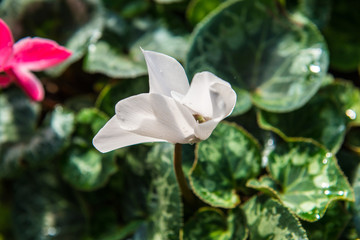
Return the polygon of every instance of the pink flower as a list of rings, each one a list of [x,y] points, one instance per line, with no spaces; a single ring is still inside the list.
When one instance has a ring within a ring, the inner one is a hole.
[[[71,53],[70,51],[51,40],[36,37],[34,38],[27,37],[20,40],[14,44],[12,33],[6,23],[1,18],[0,21],[0,87],[6,87],[13,81],[17,84],[28,94],[30,98],[36,101],[41,101],[44,97],[44,90],[40,81],[31,71],[40,71],[60,63],[70,57]],[[1,74],[3,71],[6,74]]]

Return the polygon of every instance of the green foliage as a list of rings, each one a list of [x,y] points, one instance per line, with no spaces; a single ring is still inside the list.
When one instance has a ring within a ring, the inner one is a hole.
[[[76,188],[82,190],[93,190],[104,185],[108,179],[110,175],[116,172],[117,168],[115,161],[115,155],[113,152],[104,154],[99,153],[97,150],[91,147],[91,139],[106,122],[108,119],[95,109],[84,109],[77,114],[75,127],[76,129],[75,136],[71,142],[71,146],[67,149],[64,160],[62,162],[62,172],[64,179]]]
[[[246,0],[242,1],[231,1],[215,11],[211,17],[198,27],[195,33],[188,56],[187,67],[191,75],[197,72],[207,70],[213,72],[236,87],[249,91],[255,105],[266,110],[278,112],[286,112],[301,107],[316,93],[327,70],[328,62],[327,49],[323,38],[314,25],[305,18],[297,14],[285,16],[274,1],[257,1]]]
[[[262,240],[263,239],[272,239],[276,240],[285,239],[307,239],[305,231],[302,227],[300,223],[292,213],[285,207],[275,200],[268,198],[264,196],[256,197],[249,200],[243,207],[247,219],[247,223],[249,227],[250,238]]]
[[[301,239],[360,239],[360,74],[359,2],[354,0],[190,0],[0,0],[0,16],[11,28],[15,41],[27,36],[53,39],[73,52],[72,57],[62,64],[43,73],[35,73],[45,87],[45,101],[33,103],[15,84],[7,88],[0,88],[0,240],[54,239],[105,240],[173,240],[218,239],[222,240]],[[177,59],[185,66],[189,81],[196,72],[210,71],[230,83],[237,94],[235,109],[225,122],[219,124],[207,140],[182,147],[182,168],[190,189],[194,194],[195,202],[188,202],[182,198],[173,168],[174,145],[167,143],[143,144],[124,148],[107,153],[100,153],[92,145],[93,137],[115,113],[116,102],[131,96],[149,91],[147,69],[141,49],[161,52]]]
[[[238,126],[226,124],[219,124],[209,139],[198,144],[195,154],[196,158],[192,169],[189,176],[191,185],[195,193],[204,201],[212,206],[227,208],[232,208],[239,204],[240,199],[236,192],[244,188],[247,180],[258,175],[260,171],[261,158],[259,145],[251,136]],[[227,136],[227,140],[223,141],[223,136]]]
[[[316,144],[310,142],[300,141],[293,141],[289,142],[278,142],[274,148],[267,154],[269,172],[272,177],[265,177],[259,180],[250,180],[247,186],[257,189],[266,193],[270,192],[279,199],[284,205],[290,209],[301,218],[308,221],[315,221],[320,219],[324,214],[330,202],[339,199],[354,201],[354,194],[350,185],[336,163],[336,159],[332,154]]]
[[[184,240],[191,239],[196,239],[200,240],[205,239],[223,240],[236,239],[242,240],[246,239],[248,234],[248,230],[246,226],[244,214],[240,208],[236,208],[230,211],[227,217],[224,213],[217,209],[209,208],[201,208],[195,214],[186,224],[184,227]]]

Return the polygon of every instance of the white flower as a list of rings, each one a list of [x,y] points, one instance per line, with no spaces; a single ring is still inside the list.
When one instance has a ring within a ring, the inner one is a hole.
[[[107,152],[119,148],[140,143],[149,142],[194,143],[208,138],[219,122],[230,114],[235,106],[236,98],[236,94],[228,83],[209,72],[202,72],[195,75],[190,86],[184,70],[180,63],[173,58],[160,53],[149,51],[143,51],[148,68],[150,92],[137,95],[121,100],[116,104],[115,111],[116,113],[97,134],[93,140],[93,144],[100,152]]]

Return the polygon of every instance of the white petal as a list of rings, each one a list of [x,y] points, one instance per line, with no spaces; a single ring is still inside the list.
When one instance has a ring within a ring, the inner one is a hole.
[[[196,137],[200,139],[201,140],[206,140],[211,134],[218,124],[222,119],[223,118],[218,118],[214,120],[210,120],[203,123],[199,123],[195,129],[195,133]]]
[[[116,108],[116,116],[120,121],[120,125],[122,129],[144,136],[165,140],[172,143],[189,143],[194,137],[194,127],[196,126],[196,122],[190,110],[170,97],[151,93],[149,94],[141,94],[127,98],[117,103]]]
[[[96,135],[93,140],[93,145],[101,152],[108,152],[119,148],[128,146],[140,143],[149,142],[162,142],[166,140],[159,139],[138,135],[134,133],[121,129],[119,124],[119,120],[115,116],[110,119],[102,129]]]
[[[182,100],[182,103],[194,111],[194,112],[199,114],[206,118],[212,119],[219,118],[224,118],[229,115],[232,111],[235,105],[236,101],[236,93],[231,87],[229,83],[219,78],[213,74],[209,72],[203,72],[201,73],[197,73],[194,77],[188,92]]]
[[[189,88],[189,83],[184,69],[178,61],[171,57],[164,54],[159,53],[151,51],[143,51],[148,69],[150,90],[150,93],[157,93],[171,97],[171,90],[179,93],[185,95]]]

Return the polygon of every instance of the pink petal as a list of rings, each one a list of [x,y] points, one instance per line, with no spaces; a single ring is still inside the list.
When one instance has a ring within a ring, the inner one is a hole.
[[[25,38],[15,43],[14,48],[14,56],[11,64],[14,66],[18,65],[29,70],[36,71],[40,71],[58,64],[70,57],[71,53],[69,50],[59,45],[54,41],[46,39],[40,38]]]
[[[13,40],[11,32],[9,28],[5,22],[1,19],[0,20],[0,71],[3,71],[4,66],[6,62],[10,56],[12,51],[13,44]]]
[[[10,75],[14,76],[15,80],[15,81],[27,94],[31,99],[35,101],[39,101],[43,100],[44,96],[44,90],[42,85],[38,78],[33,74],[25,69],[21,68],[11,68],[6,72]]]
[[[0,78],[0,87],[4,88],[8,86],[11,82],[11,78],[7,76],[3,75],[1,75]]]

